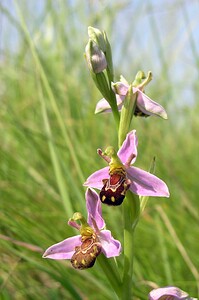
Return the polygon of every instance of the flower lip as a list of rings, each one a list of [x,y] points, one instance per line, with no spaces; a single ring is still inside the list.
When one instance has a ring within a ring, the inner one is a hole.
[[[101,252],[102,248],[102,246],[98,239],[96,235],[95,235],[91,238],[89,238],[83,241],[81,245],[75,247],[75,251],[72,257],[71,258],[71,263],[74,268],[77,269],[83,270],[84,269],[91,268],[94,264],[97,257]]]
[[[125,197],[126,191],[129,189],[131,181],[127,178],[126,173],[126,169],[123,163],[122,163],[115,150],[112,146],[108,146],[104,152],[103,153],[101,149],[98,149],[98,153],[105,161],[109,163],[109,174],[108,179],[103,178],[105,179],[102,180],[103,184],[103,186],[100,192],[100,200],[105,204],[115,206],[120,205],[123,201]]]
[[[105,204],[115,206],[121,205],[125,197],[126,191],[129,189],[131,182],[130,180],[126,178],[126,172],[122,174],[120,170],[116,170],[114,173],[110,174],[109,178],[103,181],[104,185],[100,192],[100,200]]]

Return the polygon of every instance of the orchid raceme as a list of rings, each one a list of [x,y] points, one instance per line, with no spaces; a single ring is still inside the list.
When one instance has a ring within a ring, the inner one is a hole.
[[[108,162],[109,166],[99,170],[90,175],[84,184],[86,186],[98,189],[100,189],[103,194],[101,198],[101,201],[107,204],[113,205],[117,205],[121,204],[124,198],[127,189],[136,194],[142,196],[146,196],[169,197],[169,191],[167,185],[160,179],[154,175],[150,173],[131,165],[136,161],[137,153],[137,148],[138,142],[136,134],[136,130],[132,130],[131,132],[127,134],[126,138],[116,155],[116,153],[112,147],[108,147],[104,154],[100,148],[97,153]],[[120,196],[123,196],[123,199],[121,200]]]
[[[144,86],[150,81],[152,76],[150,71],[145,81],[141,83],[137,83],[137,79],[134,81],[132,89],[134,94],[137,93],[136,106],[134,114],[136,116],[148,116],[153,115],[161,117],[164,119],[167,119],[167,114],[165,110],[162,106],[151,99],[144,93]],[[129,86],[128,82],[123,78],[125,77],[121,77],[121,81],[120,82],[112,83],[112,88],[116,95],[116,99],[119,112],[120,111],[122,107],[129,88]],[[98,102],[96,106],[95,113],[106,113],[111,112],[111,110],[110,106],[106,100],[105,97]],[[142,72],[138,72],[138,74],[142,74]],[[144,76],[140,78],[142,79]]]
[[[159,288],[152,290],[149,294],[149,300],[192,300],[195,298],[191,298],[187,293],[176,287],[170,286],[168,287]]]
[[[121,245],[119,241],[113,238],[110,231],[104,229],[105,223],[102,217],[101,208],[101,203],[98,195],[95,191],[91,189],[87,189],[86,194],[86,203],[88,215],[87,222],[80,213],[75,213],[72,219],[69,220],[68,224],[73,227],[80,231],[80,235],[70,237],[58,243],[53,245],[47,249],[43,255],[44,258],[57,259],[70,259],[73,267],[77,269],[84,269],[89,268],[93,266],[98,255],[102,252],[107,258],[112,257],[119,256],[121,251]],[[76,222],[80,220],[81,226]]]

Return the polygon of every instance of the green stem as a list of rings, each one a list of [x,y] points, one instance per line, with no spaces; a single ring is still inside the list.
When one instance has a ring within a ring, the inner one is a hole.
[[[111,82],[103,72],[96,74],[92,72],[91,71],[91,76],[92,76],[94,83],[95,81],[96,86],[103,96],[107,101],[111,107],[113,115],[116,125],[117,130],[118,130],[120,122],[120,116],[117,105],[115,93],[113,91],[111,87]]]
[[[132,87],[130,84],[128,92],[125,98],[124,103],[122,107],[120,120],[118,136],[119,146],[120,147],[125,139],[127,134],[129,131],[130,126],[134,112],[135,111],[137,94],[133,94]]]
[[[132,281],[133,269],[134,247],[134,231],[139,218],[139,209],[140,205],[138,196],[133,195],[131,192],[128,192],[125,200],[123,204],[123,211],[124,233],[124,247],[123,245],[124,251],[124,265],[123,269],[122,288],[122,295],[121,299],[125,300],[127,299],[131,299],[132,293]]]
[[[101,267],[109,282],[116,294],[118,300],[121,299],[121,280],[120,275],[118,271],[118,269],[114,261],[114,259],[109,258],[107,261],[107,259],[104,255],[100,255],[97,259],[97,260]]]
[[[125,200],[123,204],[123,212],[124,238],[123,242],[124,260],[123,272],[122,285],[122,293],[121,298],[122,300],[131,299],[132,293],[132,281],[133,269],[134,247],[134,230],[138,221],[139,217],[140,207],[139,197],[131,193],[133,192],[128,191]],[[133,94],[132,85],[130,84],[128,92],[125,98],[121,113],[119,128],[118,135],[118,142],[120,148],[127,135],[129,131],[130,126],[134,112],[135,111],[137,94]]]
[[[131,294],[132,288],[131,290],[132,282],[133,262],[133,254],[134,256],[133,249],[133,231],[131,225],[131,220],[129,216],[129,201],[126,199],[125,203],[123,205],[124,226],[124,261],[123,274],[123,278],[122,283],[123,281],[122,290],[122,298],[120,299],[131,299]]]
[[[110,88],[110,93],[111,101],[109,103],[111,107],[113,115],[117,128],[117,130],[119,130],[120,122],[120,116],[117,105],[115,93],[112,90],[112,88]]]

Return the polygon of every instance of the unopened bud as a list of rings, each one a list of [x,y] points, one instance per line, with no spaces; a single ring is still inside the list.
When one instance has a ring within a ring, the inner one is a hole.
[[[90,70],[91,71],[96,74],[101,72],[107,68],[107,63],[105,55],[99,48],[97,44],[91,40],[89,40],[88,45],[87,43],[85,51],[87,63]]]
[[[104,32],[99,30],[99,29],[89,26],[88,29],[88,33],[89,39],[96,43],[99,48],[105,53],[106,51],[106,47],[107,49],[106,44],[105,34]]]

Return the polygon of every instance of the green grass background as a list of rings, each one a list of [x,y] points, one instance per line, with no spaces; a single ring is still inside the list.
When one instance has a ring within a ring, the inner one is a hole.
[[[95,105],[101,97],[90,77],[83,54],[87,39],[87,26],[93,26],[106,31],[112,46],[116,82],[121,74],[131,81],[139,69],[153,72],[154,78],[147,90],[148,95],[162,104],[167,110],[169,117],[168,121],[153,117],[145,119],[137,118],[133,120],[132,129],[136,128],[139,140],[137,166],[147,170],[153,157],[156,157],[156,174],[168,184],[171,194],[170,198],[150,198],[137,228],[135,239],[134,288],[134,299],[147,299],[148,291],[159,286],[175,285],[198,298],[198,275],[199,257],[198,228],[199,129],[198,83],[199,61],[197,33],[199,6],[197,1],[96,1],[14,1],[7,0],[0,3],[1,54],[0,59],[0,196],[0,252],[1,258],[0,299],[83,299],[95,300],[114,299],[114,295],[98,263],[92,269],[85,271],[75,271],[68,261],[57,261],[45,260],[41,258],[43,252],[48,246],[74,234],[73,230],[67,226],[67,220],[76,210],[86,214],[83,182],[92,172],[105,165],[95,152],[98,147],[103,149],[108,145],[117,145],[114,122],[111,115],[93,115]],[[114,237],[122,240],[122,228],[121,207],[113,208],[104,206],[103,213],[108,228],[112,230]],[[123,259],[119,258],[118,262],[120,269]]]

